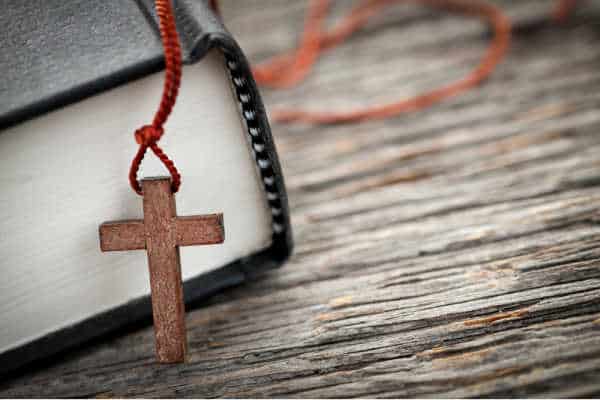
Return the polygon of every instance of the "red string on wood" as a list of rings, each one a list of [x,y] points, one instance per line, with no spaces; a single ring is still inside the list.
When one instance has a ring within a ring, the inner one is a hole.
[[[181,184],[181,177],[173,162],[157,144],[164,133],[164,126],[175,104],[180,87],[182,71],[182,55],[174,15],[170,0],[155,0],[156,11],[159,19],[159,27],[165,55],[165,78],[162,96],[159,107],[154,117],[152,124],[141,127],[135,133],[135,138],[139,148],[132,162],[129,174],[130,185],[135,192],[142,195],[142,189],[137,177],[139,167],[149,147],[168,170],[172,178],[172,192],[177,192]]]
[[[441,101],[462,93],[478,85],[490,76],[506,54],[509,47],[511,36],[511,24],[508,18],[495,6],[480,0],[363,0],[332,29],[326,30],[324,25],[330,6],[330,0],[311,0],[304,27],[304,33],[297,49],[278,56],[254,68],[253,72],[258,83],[272,88],[281,89],[292,87],[302,82],[308,74],[320,56],[326,51],[334,48],[342,43],[352,34],[366,25],[370,18],[380,13],[387,7],[397,3],[410,1],[428,5],[484,20],[489,23],[495,33],[489,48],[479,64],[469,75],[455,82],[408,99],[388,104],[374,106],[348,112],[312,112],[293,109],[285,110],[276,110],[273,114],[273,119],[282,122],[300,122],[316,124],[327,124],[344,123],[392,117],[402,113],[423,109]]]

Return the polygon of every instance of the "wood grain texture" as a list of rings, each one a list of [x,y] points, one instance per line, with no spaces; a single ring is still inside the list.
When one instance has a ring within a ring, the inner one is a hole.
[[[490,81],[477,90],[426,111],[379,122],[335,127],[273,126],[290,194],[297,246],[296,254],[284,268],[218,297],[187,314],[190,364],[164,367],[153,363],[151,327],[92,345],[0,384],[0,396],[33,396],[346,397],[585,396],[600,396],[600,62],[600,15],[595,2],[587,2],[574,20],[562,27],[543,24],[553,2],[544,0],[508,1],[497,1],[516,22],[515,40],[508,59]],[[306,84],[287,92],[264,92],[270,110],[285,104],[315,109],[355,107],[417,93],[463,75],[477,60],[485,46],[486,30],[480,24],[413,6],[398,6],[374,22],[351,43],[327,55]],[[259,60],[292,44],[302,23],[304,3],[275,0],[223,1],[223,14],[252,60]],[[338,13],[352,4],[336,1]]]
[[[150,280],[155,339],[156,358],[160,363],[180,363],[185,361],[187,350],[187,338],[185,320],[185,308],[183,296],[180,255],[176,240],[177,236],[175,221],[177,214],[176,210],[175,197],[171,191],[171,180],[167,179],[143,180],[142,182],[145,234]]]
[[[146,245],[145,226],[143,221],[137,220],[107,222],[102,224],[99,229],[100,245],[101,251],[105,252],[114,251],[122,251],[141,250],[146,249]]]
[[[192,246],[200,244],[206,245],[223,243],[225,239],[224,222],[222,214],[212,214],[210,215],[178,217],[175,222],[176,226],[176,242],[177,246]]]

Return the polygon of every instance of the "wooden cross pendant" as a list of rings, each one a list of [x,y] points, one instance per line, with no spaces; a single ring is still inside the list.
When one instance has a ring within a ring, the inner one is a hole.
[[[171,190],[171,180],[167,178],[154,178],[142,180],[144,219],[105,223],[100,226],[100,242],[102,251],[146,250],[148,257],[157,359],[162,363],[176,363],[185,361],[187,346],[185,323],[185,310],[180,263],[179,246],[218,244],[224,242],[223,214],[216,214],[200,216],[177,217],[174,196]]]

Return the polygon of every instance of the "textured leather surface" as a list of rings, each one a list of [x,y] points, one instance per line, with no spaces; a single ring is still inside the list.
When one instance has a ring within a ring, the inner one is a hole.
[[[0,69],[0,132],[4,128],[163,69],[164,65],[161,42],[152,0],[5,0],[6,6],[0,14]],[[224,288],[241,283],[263,270],[280,266],[289,256],[293,246],[286,190],[275,146],[265,110],[247,60],[237,44],[208,6],[208,0],[173,0],[176,10],[177,22],[186,64],[199,62],[209,49],[216,48],[224,53],[253,148],[263,148],[255,154],[269,204],[273,211],[273,242],[269,248],[184,283],[186,304],[200,300]],[[145,297],[46,336],[0,355],[0,375],[6,374],[34,361],[57,354],[102,335],[137,324],[148,324],[151,320],[150,297]]]
[[[2,76],[0,83],[0,128],[23,121],[64,105],[160,70],[163,66],[162,47],[152,0],[7,0],[0,15],[0,69]],[[206,53],[212,36],[225,37],[227,33],[220,21],[208,8],[206,0],[174,0],[177,24],[186,63],[197,62]]]

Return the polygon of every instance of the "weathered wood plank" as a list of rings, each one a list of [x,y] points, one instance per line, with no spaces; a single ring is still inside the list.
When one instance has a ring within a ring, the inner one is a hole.
[[[167,367],[153,364],[151,327],[86,347],[47,366],[0,384],[0,396],[161,396],[232,397],[289,396],[293,397],[408,396],[457,397],[531,395],[564,397],[600,395],[600,137],[600,56],[597,6],[590,3],[572,22],[563,27],[542,24],[551,7],[551,0],[498,1],[517,22],[517,34],[508,59],[493,78],[479,89],[425,111],[380,122],[334,127],[274,126],[290,193],[297,245],[296,254],[287,266],[243,287],[224,293],[188,314],[190,364]],[[460,76],[474,64],[485,46],[485,29],[479,24],[415,6],[399,6],[375,21],[351,43],[326,56],[309,80],[296,90],[265,93],[268,107],[343,108],[408,96]],[[252,59],[257,61],[292,44],[302,23],[304,3],[275,0],[231,1],[223,1],[226,20]],[[339,1],[338,13],[352,4]]]

